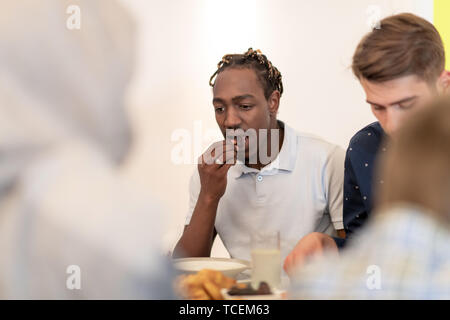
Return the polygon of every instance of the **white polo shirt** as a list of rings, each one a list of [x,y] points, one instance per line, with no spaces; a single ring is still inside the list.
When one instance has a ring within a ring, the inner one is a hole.
[[[250,168],[241,163],[232,166],[228,172],[226,190],[218,205],[215,227],[231,257],[250,260],[250,235],[254,230],[280,231],[282,259],[286,257],[300,239],[307,234],[316,231],[334,235],[336,230],[343,229],[343,204],[344,150],[315,136],[296,132],[279,120],[280,125],[285,127],[283,145],[276,159],[271,163],[260,170]],[[190,181],[190,195],[189,210],[186,221],[188,226],[195,207],[201,186],[197,167]]]

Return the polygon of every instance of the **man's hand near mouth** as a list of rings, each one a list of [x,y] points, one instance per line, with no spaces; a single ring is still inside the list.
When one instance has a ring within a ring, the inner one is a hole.
[[[174,250],[173,256],[177,258],[182,257],[206,257],[210,256],[211,248],[216,235],[214,227],[217,209],[220,198],[224,195],[227,184],[227,174],[229,169],[236,163],[237,151],[238,149],[236,139],[232,140],[225,140],[213,143],[198,160],[198,170],[200,178],[201,188],[199,196],[189,225],[185,227],[183,234],[176,246]]]

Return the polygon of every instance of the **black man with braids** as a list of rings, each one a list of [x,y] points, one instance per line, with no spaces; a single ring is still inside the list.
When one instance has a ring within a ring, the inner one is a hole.
[[[277,118],[283,88],[281,72],[260,52],[250,49],[243,54],[224,55],[210,81],[213,91],[213,105],[217,123],[223,134],[225,140],[214,143],[199,159],[199,163],[190,181],[190,197],[189,210],[184,231],[174,251],[174,257],[209,257],[216,234],[220,236],[231,257],[250,260],[250,235],[256,231],[280,231],[281,259],[285,258],[304,235],[315,231],[335,235],[342,229],[342,191],[344,168],[344,150],[317,137],[296,131]]]

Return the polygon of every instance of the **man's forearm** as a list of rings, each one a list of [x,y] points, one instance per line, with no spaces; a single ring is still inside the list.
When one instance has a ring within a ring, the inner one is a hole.
[[[205,196],[200,193],[199,197],[192,216],[190,223],[186,226],[182,236],[175,247],[173,255],[175,258],[186,257],[209,257],[214,238],[214,226],[219,199],[211,199]]]

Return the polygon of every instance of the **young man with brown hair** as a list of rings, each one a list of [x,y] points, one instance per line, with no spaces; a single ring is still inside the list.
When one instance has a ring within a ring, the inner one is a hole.
[[[382,177],[374,182],[373,171],[377,154],[386,150],[382,143],[384,138],[393,135],[407,118],[424,107],[431,98],[446,91],[450,84],[450,73],[445,70],[445,56],[441,37],[433,25],[427,21],[413,14],[405,13],[384,18],[380,23],[380,29],[374,29],[363,38],[357,47],[353,57],[352,69],[354,74],[360,82],[366,94],[366,100],[378,121],[369,125],[357,132],[350,142],[346,155],[345,165],[343,219],[348,241],[364,225],[372,209],[372,187],[385,183]],[[345,244],[345,240],[335,239],[322,233],[312,233],[301,239],[294,250],[287,258],[284,265],[285,270],[291,274],[310,257],[321,253],[326,249],[335,251]]]

